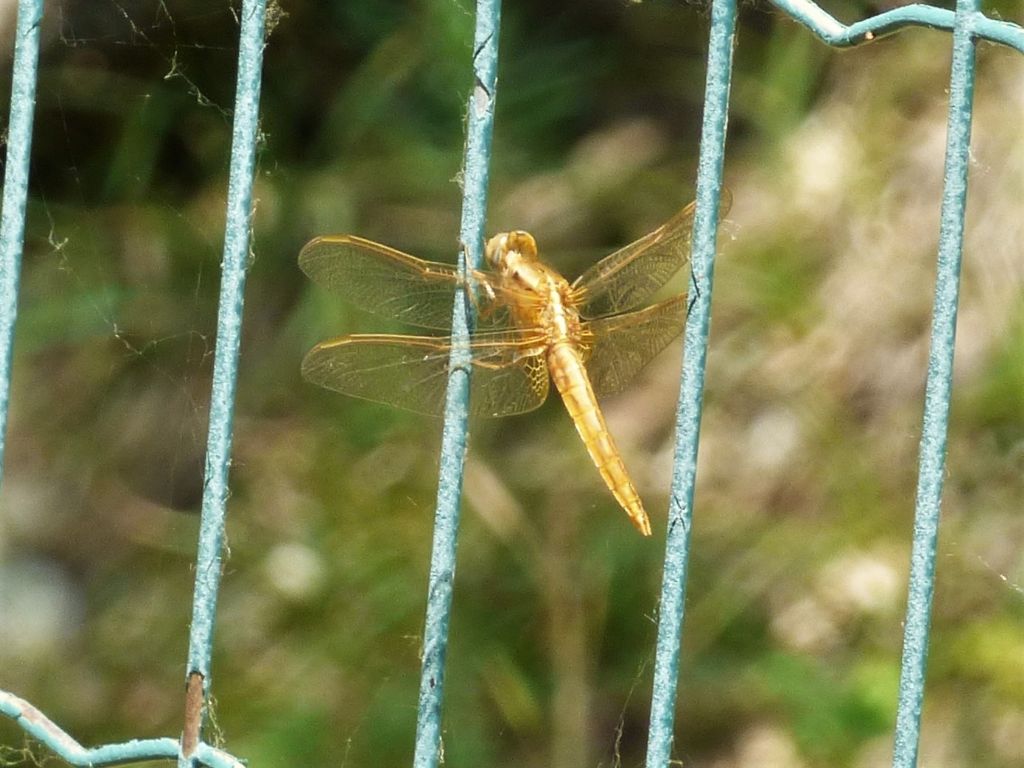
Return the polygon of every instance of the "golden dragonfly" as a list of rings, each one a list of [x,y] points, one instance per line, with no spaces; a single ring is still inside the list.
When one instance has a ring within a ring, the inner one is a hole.
[[[465,285],[476,310],[476,325],[467,348],[471,359],[470,415],[497,417],[525,413],[544,403],[552,379],[600,475],[637,529],[645,536],[651,535],[650,521],[605,422],[595,395],[617,393],[682,330],[688,309],[685,294],[638,309],[690,259],[690,233],[695,207],[692,202],[659,228],[599,261],[571,283],[539,259],[535,239],[523,230],[497,234],[485,244],[487,271],[472,269],[463,279],[454,265],[423,260],[352,234],[316,237],[301,250],[299,265],[312,280],[342,295],[361,309],[423,328],[450,331],[456,290]],[[301,371],[307,381],[344,394],[431,415],[443,413],[452,340],[446,336],[351,334],[319,343],[305,356]]]

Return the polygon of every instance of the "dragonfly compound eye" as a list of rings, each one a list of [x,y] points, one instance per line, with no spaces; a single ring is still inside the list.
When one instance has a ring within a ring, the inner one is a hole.
[[[515,251],[526,258],[533,259],[537,258],[537,249],[536,242],[533,236],[527,232],[523,231],[515,231],[508,234],[507,249]]]
[[[493,237],[486,243],[485,250],[485,258],[488,264],[495,269],[499,268],[504,257],[509,248],[508,243],[509,233],[501,233]]]

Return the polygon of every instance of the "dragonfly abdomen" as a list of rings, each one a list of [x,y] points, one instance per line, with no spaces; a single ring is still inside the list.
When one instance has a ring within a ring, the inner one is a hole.
[[[548,350],[548,365],[551,376],[590,455],[606,484],[639,531],[646,536],[651,535],[650,522],[604,419],[578,350],[569,340],[558,340]]]

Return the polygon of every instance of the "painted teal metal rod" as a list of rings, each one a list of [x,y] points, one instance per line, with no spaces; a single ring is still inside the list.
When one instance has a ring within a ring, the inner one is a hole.
[[[957,23],[976,38],[1003,44],[1024,52],[1024,28],[1014,23],[987,18],[977,8],[969,13],[963,13],[958,10],[959,20],[955,20],[955,14],[949,10],[922,4],[908,5],[893,9],[850,25],[843,24],[810,0],[770,0],[773,4],[806,26],[828,44],[837,47],[849,47],[867,43],[910,26],[916,26],[951,31]]]
[[[469,365],[468,342],[471,318],[469,302],[461,291],[455,301],[453,321],[453,346],[446,399],[423,645],[423,653],[413,765],[417,768],[433,768],[438,765],[441,747],[441,713],[461,499],[466,448],[469,390]],[[482,264],[491,142],[494,113],[501,0],[478,0],[473,51],[474,86],[468,101],[467,138],[464,161],[463,202],[458,260],[460,270],[465,276],[467,267],[479,268]]]
[[[39,50],[39,28],[43,7],[43,0],[20,0],[17,15],[13,67],[10,117],[8,129],[6,163],[0,222],[0,473],[2,473],[9,405],[14,328],[17,314],[19,276],[24,243],[25,221]]]
[[[135,739],[126,742],[89,748],[83,746],[28,702],[7,692],[0,691],[0,713],[14,721],[30,736],[44,744],[63,760],[71,765],[92,768],[111,765],[158,760],[171,760],[177,758],[179,753],[179,742],[173,738]],[[201,764],[213,768],[243,768],[243,763],[224,751],[201,744],[195,755]]]
[[[195,689],[206,698],[209,684],[209,666],[220,565],[231,436],[231,419],[237,368],[238,346],[249,229],[263,40],[264,0],[248,0],[243,4],[238,85],[228,199],[228,211],[205,484],[189,655],[189,675],[200,674],[202,686]],[[0,231],[0,468],[2,463],[9,399],[13,333],[17,310],[17,295],[24,236],[27,189],[43,0],[20,0],[17,19],[11,105]],[[88,748],[81,745],[29,703],[5,691],[0,691],[0,712],[72,765],[99,766],[158,759],[177,759],[182,766],[200,764],[216,768],[239,768],[243,764],[227,753],[199,742],[194,744],[188,757],[182,755],[182,744],[171,738],[137,740]],[[202,710],[196,709],[196,737]]]
[[[225,235],[204,485],[187,672],[191,691],[202,692],[201,707],[194,710],[195,720],[190,724],[187,719],[183,744],[198,737],[210,688],[210,663],[217,597],[220,579],[232,434],[232,424],[243,310],[243,300],[252,212],[252,196],[264,38],[265,0],[244,0],[241,11],[241,26],[228,191]],[[195,685],[197,676],[201,676],[201,689]]]
[[[661,593],[646,768],[665,768],[670,761],[673,738],[688,559],[709,330],[717,231],[721,194],[736,18],[736,0],[714,0],[712,7],[703,119],[696,191],[697,202],[692,241],[692,303],[685,330],[681,390],[677,409],[675,457],[668,516],[668,527]]]
[[[916,765],[924,691],[937,544],[950,408],[958,298],[967,192],[975,65],[975,45],[969,20],[978,10],[980,0],[958,0],[954,32],[943,195],[941,209],[937,272],[917,486],[915,515],[893,759],[893,768],[912,768]]]

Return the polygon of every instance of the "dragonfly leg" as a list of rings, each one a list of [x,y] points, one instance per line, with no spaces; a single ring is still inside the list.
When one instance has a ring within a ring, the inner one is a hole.
[[[473,365],[490,370],[497,370],[509,367],[510,363],[509,359],[502,355],[497,361],[492,362],[487,360],[486,358],[478,357],[474,359]],[[525,351],[519,351],[515,352],[512,358],[511,363],[515,364],[527,358],[534,357],[539,357],[545,353],[546,347],[533,347]]]
[[[473,311],[473,315],[477,318],[488,318],[493,312],[496,295],[491,285],[485,281],[472,279],[472,276],[460,281]],[[486,297],[486,302],[482,301],[478,291],[482,291]]]

